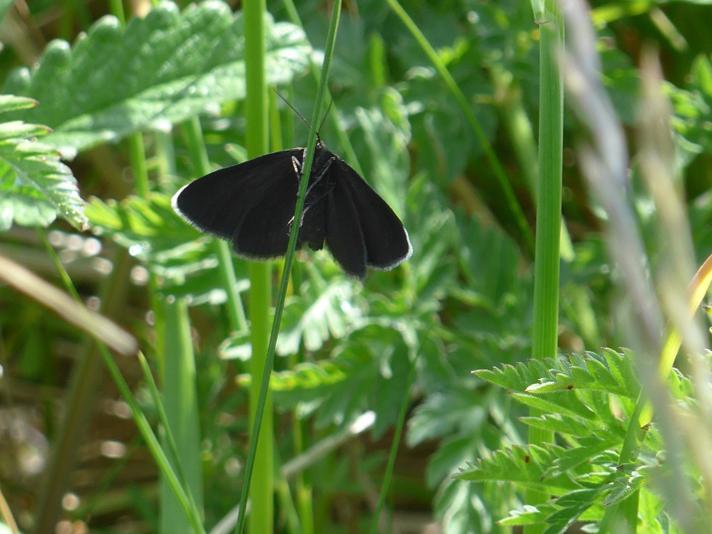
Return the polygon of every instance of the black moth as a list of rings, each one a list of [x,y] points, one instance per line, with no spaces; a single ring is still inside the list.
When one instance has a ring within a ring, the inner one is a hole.
[[[243,163],[215,171],[190,183],[177,192],[173,198],[173,207],[181,216],[201,230],[230,240],[237,254],[252,259],[274,258],[285,254],[292,222],[305,149],[296,148],[265,155]],[[385,270],[393,268],[411,256],[412,249],[407,232],[396,215],[381,197],[346,163],[323,146],[319,140],[316,147],[298,238],[298,248],[306,244],[313,250],[320,250],[325,242],[332,255],[350,276],[365,278],[367,267]]]

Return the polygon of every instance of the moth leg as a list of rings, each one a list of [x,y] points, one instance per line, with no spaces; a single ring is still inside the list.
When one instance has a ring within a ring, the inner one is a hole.
[[[313,183],[310,184],[305,194],[305,198],[308,199],[310,193],[317,184],[321,181],[328,171],[336,158],[335,155],[327,160],[327,162],[316,177]],[[300,224],[300,228],[303,223],[304,217],[310,208],[328,195],[328,191],[315,199],[313,199],[307,204],[306,202],[303,210]],[[301,172],[301,163],[294,157],[292,157],[292,162],[296,172]],[[292,217],[288,223],[290,228],[294,218]],[[296,171],[299,166],[300,170]]]
[[[295,176],[298,183],[300,178],[302,170],[302,163],[299,159],[294,156],[291,157],[292,163],[292,165],[295,172]]]
[[[309,199],[309,195],[316,185],[321,181],[328,171],[333,163],[337,158],[333,156],[328,159],[326,163],[316,176],[312,184],[310,184],[305,193],[305,199]],[[328,195],[329,191],[327,191],[315,199],[311,199],[310,203],[305,203],[300,222],[300,229],[303,224],[305,216],[309,209]],[[302,164],[296,157],[292,156],[292,162],[298,181],[302,171]],[[293,215],[288,222],[288,228],[290,228],[294,220]]]
[[[316,177],[313,183],[309,185],[305,195],[308,199],[309,194],[312,190],[324,177],[334,161],[335,161],[336,157],[332,155],[327,161],[323,168]],[[320,199],[324,197],[322,196]]]

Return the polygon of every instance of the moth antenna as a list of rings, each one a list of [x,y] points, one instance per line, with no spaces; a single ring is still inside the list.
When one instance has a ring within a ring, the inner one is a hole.
[[[330,99],[326,112],[320,123],[318,130],[319,131],[321,130],[325,121],[328,116],[333,104],[333,99]]]
[[[299,118],[306,126],[309,130],[310,124],[302,114],[284,97],[273,87],[274,92]]]

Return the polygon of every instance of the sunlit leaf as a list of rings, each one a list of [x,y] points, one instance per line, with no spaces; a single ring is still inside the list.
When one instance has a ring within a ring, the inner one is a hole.
[[[21,114],[23,120],[46,124],[54,130],[46,141],[70,158],[78,151],[103,142],[115,141],[132,132],[152,127],[162,127],[183,120],[223,101],[243,98],[245,93],[244,38],[242,14],[233,15],[226,3],[212,0],[191,5],[182,12],[171,2],[162,2],[144,18],[133,18],[124,29],[113,16],[106,16],[97,22],[72,46],[60,39],[50,43],[35,68],[17,70],[6,83],[4,91],[33,97],[41,104],[38,108]],[[303,31],[288,23],[274,23],[268,18],[266,26],[266,75],[269,84],[283,83],[305,69],[309,51]]]
[[[86,223],[86,218],[83,212],[84,203],[80,196],[76,181],[70,169],[60,161],[59,155],[54,148],[35,139],[38,136],[46,136],[49,131],[47,127],[16,120],[0,123],[0,230],[6,230],[14,223],[26,226],[47,226],[59,215],[77,228],[82,228]],[[9,95],[0,95],[0,113],[31,108],[37,103],[31,99]]]

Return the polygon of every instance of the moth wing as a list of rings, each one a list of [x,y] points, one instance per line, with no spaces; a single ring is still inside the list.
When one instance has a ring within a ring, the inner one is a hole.
[[[186,185],[173,196],[172,203],[175,210],[184,218],[199,229],[226,239],[232,239],[246,215],[267,198],[281,190],[284,183],[290,182],[296,184],[297,180],[292,163],[292,157],[301,158],[302,149],[292,149],[264,155],[246,162],[214,171]]]
[[[339,181],[337,176],[336,182],[328,195],[326,229],[326,243],[331,253],[347,274],[360,278],[364,278],[366,274],[366,247],[358,214],[351,198],[350,192],[346,185]]]
[[[290,161],[291,177],[284,176],[246,213],[232,235],[232,243],[237,254],[250,258],[259,259],[274,258],[285,254],[287,248],[291,223],[294,213],[298,188],[298,180]]]
[[[359,219],[366,250],[366,264],[372,268],[387,270],[395,267],[410,257],[412,249],[408,234],[400,220],[389,206],[370,186],[358,173],[342,160],[338,160],[333,163],[338,174],[336,178],[337,184],[343,184],[348,190]]]

